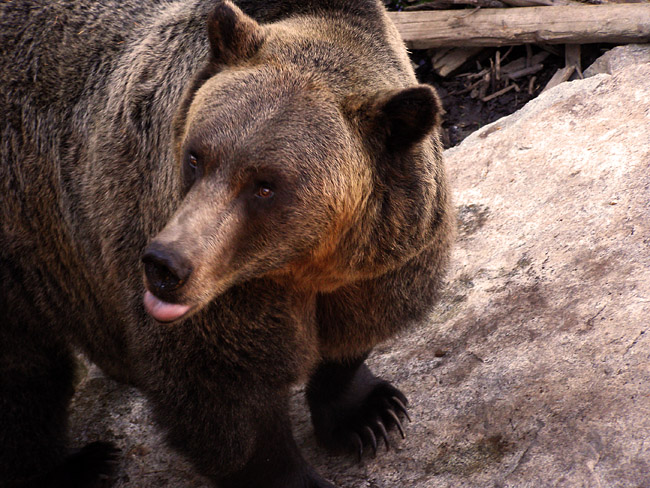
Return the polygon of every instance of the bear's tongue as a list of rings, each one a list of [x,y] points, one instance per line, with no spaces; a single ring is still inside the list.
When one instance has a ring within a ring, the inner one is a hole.
[[[165,302],[161,300],[148,291],[146,291],[144,295],[144,306],[146,311],[159,322],[172,322],[180,318],[188,312],[191,308],[189,305],[175,304]]]

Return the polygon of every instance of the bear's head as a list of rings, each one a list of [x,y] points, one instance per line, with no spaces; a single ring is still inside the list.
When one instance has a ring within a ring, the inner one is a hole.
[[[174,122],[174,148],[184,195],[176,213],[145,250],[145,309],[160,322],[173,322],[190,315],[232,286],[257,277],[269,277],[313,292],[330,291],[357,280],[379,275],[422,249],[434,212],[439,150],[434,134],[441,110],[436,94],[428,86],[394,87],[373,80],[383,75],[368,73],[362,85],[353,84],[337,58],[341,46],[300,31],[301,22],[261,25],[226,0],[217,6],[207,22],[212,58],[187,90]]]

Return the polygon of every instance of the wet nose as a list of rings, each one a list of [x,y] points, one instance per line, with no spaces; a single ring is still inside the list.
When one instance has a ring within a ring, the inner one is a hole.
[[[179,253],[160,244],[154,242],[147,247],[142,257],[145,273],[151,292],[157,295],[162,295],[176,290],[183,286],[191,275],[192,269],[185,261]]]

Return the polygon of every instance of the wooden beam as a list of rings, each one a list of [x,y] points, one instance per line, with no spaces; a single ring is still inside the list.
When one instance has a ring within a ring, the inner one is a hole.
[[[571,65],[559,69],[553,76],[542,91],[542,93],[566,81],[568,81],[571,76],[575,70],[575,66]]]
[[[467,6],[487,8],[503,8],[508,7],[508,4],[500,0],[434,0],[434,1],[427,3],[408,6],[403,10],[408,11],[435,10],[441,10],[448,9],[455,6]]]
[[[600,42],[623,43],[650,41],[650,4],[606,4],[602,5],[577,5],[511,8],[505,9],[470,9],[442,11],[394,12],[388,13],[409,48],[422,49],[435,47],[470,46],[498,46],[530,43],[579,44]]]
[[[506,64],[502,66],[501,71],[504,75],[508,76],[512,73],[520,71],[534,65],[540,64],[551,54],[545,51],[541,51],[541,52],[533,56],[531,51],[530,57],[525,57],[519,58]]]
[[[444,78],[464,64],[468,60],[480,52],[484,48],[478,47],[471,47],[467,48],[463,47],[461,48],[456,48],[439,50],[433,55],[431,60],[434,71]]]
[[[581,59],[581,48],[580,44],[567,44],[565,47],[565,66],[574,66],[578,78],[583,78],[582,72]]]

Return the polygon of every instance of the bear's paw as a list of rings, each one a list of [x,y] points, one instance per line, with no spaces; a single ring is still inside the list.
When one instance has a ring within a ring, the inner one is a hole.
[[[316,437],[326,448],[335,451],[355,452],[360,462],[368,446],[373,450],[373,456],[377,454],[379,443],[383,442],[388,450],[390,446],[389,432],[393,429],[397,430],[404,439],[406,435],[401,418],[411,420],[407,410],[408,400],[402,392],[387,381],[373,375],[364,364],[357,372],[349,386],[341,395],[329,398],[308,392],[309,400]]]

